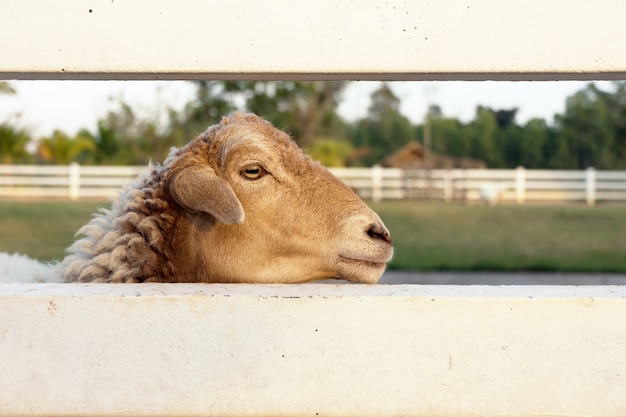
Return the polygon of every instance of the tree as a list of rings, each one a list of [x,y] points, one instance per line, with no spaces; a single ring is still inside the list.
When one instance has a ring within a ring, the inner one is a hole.
[[[431,139],[432,152],[439,154],[460,157],[469,157],[471,149],[471,141],[466,127],[458,119],[452,118],[447,118],[439,111],[437,112],[431,112],[431,119],[430,117],[432,141]],[[418,126],[418,130],[422,137],[423,126]]]
[[[97,164],[115,164],[120,162],[118,158],[123,146],[121,139],[117,134],[112,126],[108,125],[105,121],[99,120],[97,124],[97,128],[94,135],[87,131],[82,131],[82,134],[91,138],[95,145],[95,148],[93,154],[93,162]]]
[[[545,156],[547,152],[549,144],[551,140],[552,131],[544,119],[535,118],[528,121],[524,127],[519,143],[519,159],[517,165],[532,169],[545,167],[547,162]]]
[[[339,121],[336,110],[345,82],[312,82],[303,89],[304,93],[298,100],[297,96],[293,101],[296,123],[296,139],[301,146],[307,146],[313,143],[313,141],[321,135],[331,135],[334,127]]]
[[[37,149],[37,153],[40,159],[46,163],[67,165],[73,162],[78,162],[83,163],[88,161],[95,147],[93,142],[90,137],[79,134],[72,138],[63,132],[55,130],[51,136],[42,138],[39,142]]]
[[[484,160],[489,167],[495,168],[499,168],[503,166],[502,151],[497,141],[498,126],[496,117],[494,112],[490,109],[479,105],[476,110],[476,115],[474,120],[469,124],[468,128],[471,140],[471,157]]]
[[[169,134],[173,139],[174,142],[188,141],[204,131],[209,126],[218,123],[222,117],[236,110],[237,106],[235,105],[237,92],[236,83],[232,82],[212,81],[193,81],[196,88],[196,95],[194,99],[186,105],[184,110],[179,114],[171,110],[169,113]]]
[[[363,164],[370,165],[378,162],[386,156],[409,142],[415,139],[413,127],[408,119],[400,113],[400,100],[393,92],[387,83],[382,83],[380,87],[371,94],[371,104],[368,110],[368,117],[357,122],[353,136],[353,142],[357,148],[364,148],[368,151],[362,160]]]
[[[289,131],[293,136],[295,141],[303,147],[311,146],[317,137],[338,137],[337,132],[343,128],[343,123],[337,115],[336,109],[346,82],[311,82],[291,81],[287,82],[244,81],[240,82],[228,82],[224,84],[224,91],[231,95],[230,100],[235,101],[238,94],[243,100],[245,110],[261,115],[278,127]]]
[[[514,108],[512,109],[489,110],[493,112],[499,129],[506,129],[507,127],[515,125],[515,119],[518,109]]]
[[[344,167],[348,165],[353,154],[354,150],[349,142],[334,139],[318,138],[310,147],[306,149],[306,152],[316,160],[317,160],[327,167]]]
[[[31,139],[30,135],[27,130],[13,126],[9,121],[10,117],[0,123],[0,164],[27,163],[32,162],[33,156],[27,151],[27,146]],[[0,94],[12,95],[17,92],[8,82],[0,81]]]
[[[31,162],[33,158],[31,154],[27,150],[27,146],[31,139],[30,136],[26,130],[17,128],[5,123],[0,124],[0,163],[3,164],[26,163]]]
[[[569,168],[582,169],[591,166],[601,169],[626,169],[626,82],[614,83],[615,92],[601,91],[595,84],[591,83],[585,88],[567,99],[565,113],[556,118],[559,131],[559,148],[561,157],[566,150],[570,154],[565,160]]]
[[[169,110],[168,114],[169,120],[164,124],[156,115],[141,116],[126,102],[120,100],[118,109],[110,112],[103,119],[99,120],[96,132],[89,135],[96,146],[93,153],[93,162],[100,163],[134,165],[143,165],[151,161],[163,161],[167,156],[172,146],[180,146],[196,136],[200,132],[189,132],[193,123],[188,124],[181,124],[177,114]]]
[[[604,91],[598,88],[592,83],[590,87],[594,90],[597,102],[595,107],[598,120],[598,125],[600,132],[599,136],[600,140],[597,159],[597,167],[607,166],[605,169],[626,169],[626,82],[613,82],[613,91]]]
[[[7,82],[2,81],[1,83],[0,81],[0,94],[15,94],[16,92],[16,90]]]

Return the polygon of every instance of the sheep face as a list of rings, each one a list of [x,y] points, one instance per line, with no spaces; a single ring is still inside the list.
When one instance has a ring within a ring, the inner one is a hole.
[[[178,247],[187,246],[175,260],[174,268],[180,276],[212,282],[301,282],[327,278],[341,278],[356,282],[374,283],[380,277],[392,255],[389,233],[378,216],[365,205],[355,193],[338,180],[327,170],[302,152],[286,134],[274,128],[267,122],[253,115],[236,115],[215,127],[180,151],[170,169],[169,190],[173,200],[180,208],[182,216],[174,236]]]
[[[174,149],[163,165],[154,167],[140,180],[126,187],[110,209],[98,214],[78,232],[84,236],[68,248],[68,255],[58,267],[59,274],[67,281],[92,282],[216,282],[292,283],[337,277],[356,282],[375,283],[382,274],[393,253],[389,233],[378,216],[361,201],[358,196],[318,163],[307,156],[285,134],[256,116],[237,114],[212,127],[181,149]]]

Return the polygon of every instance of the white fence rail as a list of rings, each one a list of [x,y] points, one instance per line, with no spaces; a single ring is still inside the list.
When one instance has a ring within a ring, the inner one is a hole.
[[[525,416],[616,417],[626,415],[626,322],[626,287],[346,285],[94,284],[6,284],[0,287],[0,412],[1,416],[384,416],[450,416],[521,417]]]
[[[145,170],[146,166],[81,166],[75,163],[67,166],[13,165],[0,165],[0,197],[47,197],[68,198],[74,200],[81,198],[100,198],[112,196],[123,185]]]
[[[446,2],[438,0],[422,0],[418,2],[366,0],[357,2],[324,0],[315,2],[279,0],[264,2],[247,0],[215,1],[180,0],[175,2],[161,0],[99,1],[66,0],[58,2],[48,0],[44,2],[15,1],[0,14],[0,75],[6,78],[123,79],[376,79],[415,80],[448,79],[452,80],[533,79],[623,79],[626,75],[626,37],[615,35],[622,32],[626,3],[620,0],[587,1],[581,0],[532,0],[518,1],[474,0],[467,2]],[[137,31],[137,21],[148,22]],[[193,47],[201,39],[202,48]],[[599,17],[590,22],[590,15]]]
[[[488,169],[415,170],[387,169],[375,167],[361,169],[349,168],[331,169],[336,175],[359,193],[363,198],[382,199],[422,198],[450,201],[484,201],[490,203],[501,201],[517,203],[547,201],[585,202],[591,206],[598,201],[615,202],[626,201],[626,171],[597,171],[592,168],[585,170],[528,170],[521,167],[516,169]]]
[[[626,202],[626,171],[597,171],[592,168],[583,171],[549,170],[528,170],[521,168],[513,170],[485,169],[423,170],[406,170],[391,168],[372,167],[368,168],[331,168],[334,174],[357,192],[361,197],[375,200],[415,198],[465,202],[482,201],[493,203],[497,201],[522,203],[526,202],[549,201],[585,202],[591,205],[598,201],[615,202]],[[50,197],[75,199],[84,198],[103,198],[111,196],[124,184],[146,169],[142,166],[82,166],[72,164],[68,166],[0,165],[0,197]]]

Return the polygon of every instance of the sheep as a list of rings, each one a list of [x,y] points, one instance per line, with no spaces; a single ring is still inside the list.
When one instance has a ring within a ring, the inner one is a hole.
[[[212,127],[180,149],[174,148],[162,165],[152,165],[147,173],[121,191],[109,210],[102,210],[77,232],[80,237],[69,247],[67,256],[53,269],[64,281],[109,283],[166,282],[281,283],[295,283],[334,278],[361,283],[376,283],[393,255],[390,235],[382,221],[354,192],[301,150],[288,135],[254,114],[235,113]]]
[[[63,282],[59,275],[54,273],[53,269],[47,264],[30,258],[24,255],[16,253],[11,254],[4,252],[0,252],[0,283],[18,282],[27,283],[58,283]]]
[[[482,184],[479,189],[480,195],[480,199],[482,203],[487,205],[492,206],[496,205],[498,201],[501,196],[502,192],[507,190],[507,187],[504,185],[492,182],[490,183]]]

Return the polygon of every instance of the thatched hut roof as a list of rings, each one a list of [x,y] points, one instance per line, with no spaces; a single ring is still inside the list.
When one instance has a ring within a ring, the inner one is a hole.
[[[482,169],[486,168],[485,162],[481,160],[468,158],[454,157],[445,155],[431,154],[429,160],[430,163],[427,164],[424,149],[420,143],[413,141],[404,146],[382,160],[380,163],[383,167],[392,167],[406,169],[422,169],[426,168],[439,169],[466,168],[466,169],[477,168]]]

